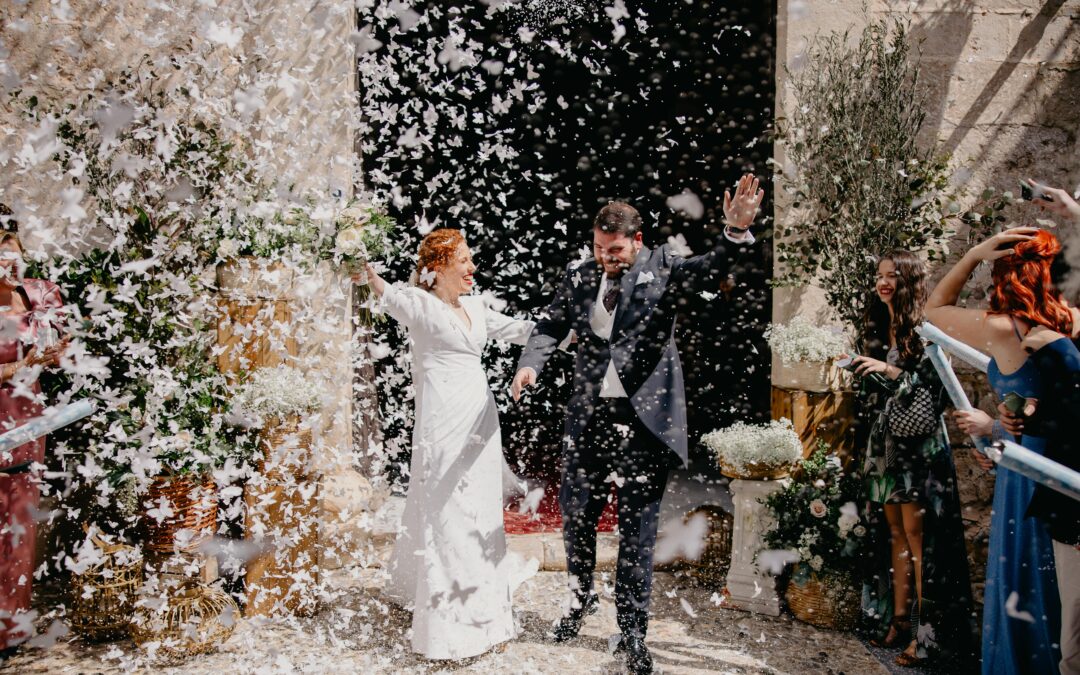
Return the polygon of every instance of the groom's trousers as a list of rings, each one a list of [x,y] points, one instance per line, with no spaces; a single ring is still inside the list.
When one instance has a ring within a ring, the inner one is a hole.
[[[582,606],[593,589],[593,574],[596,562],[597,525],[615,485],[617,504],[619,543],[615,588],[618,625],[623,633],[644,639],[647,629],[653,570],[653,556],[657,533],[659,509],[674,454],[642,424],[626,398],[602,399],[577,441],[566,448],[559,500],[563,518],[563,532],[571,587]]]

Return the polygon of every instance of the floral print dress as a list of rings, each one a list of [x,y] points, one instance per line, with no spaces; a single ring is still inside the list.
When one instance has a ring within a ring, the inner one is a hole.
[[[931,361],[924,354],[915,364],[901,364],[893,349],[886,361],[903,369],[901,377],[884,385],[864,378],[860,394],[861,412],[869,427],[863,464],[864,496],[864,517],[868,524],[870,564],[865,567],[863,607],[869,630],[879,635],[884,634],[894,614],[910,614],[913,639],[917,640],[919,657],[933,656],[939,660],[954,658],[961,672],[978,664],[973,639],[976,630],[956,474],[943,415],[949,399]],[[923,507],[923,602],[904,609],[893,608],[890,531],[884,512],[884,504],[922,503]],[[890,433],[886,405],[890,398],[907,405],[919,388],[929,389],[939,421],[934,431],[923,437],[899,438]]]

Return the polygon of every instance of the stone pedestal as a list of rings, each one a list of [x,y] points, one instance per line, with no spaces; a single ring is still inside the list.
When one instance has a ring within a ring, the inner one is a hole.
[[[726,580],[726,587],[729,594],[727,606],[756,613],[778,616],[780,612],[780,597],[776,592],[775,578],[755,565],[755,557],[762,546],[762,535],[769,526],[770,517],[765,507],[760,501],[787,485],[789,480],[766,481],[733,479],[730,484],[734,505],[734,519],[731,564]]]

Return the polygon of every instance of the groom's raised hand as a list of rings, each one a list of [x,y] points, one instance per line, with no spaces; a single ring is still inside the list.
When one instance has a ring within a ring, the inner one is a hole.
[[[511,389],[512,396],[515,402],[519,400],[522,392],[524,388],[535,384],[536,378],[536,372],[531,368],[526,367],[518,370],[512,382]]]
[[[759,208],[764,196],[764,190],[759,188],[759,180],[752,174],[743,174],[738,183],[733,197],[728,190],[725,190],[723,207],[726,224],[735,229],[745,231],[751,226]]]

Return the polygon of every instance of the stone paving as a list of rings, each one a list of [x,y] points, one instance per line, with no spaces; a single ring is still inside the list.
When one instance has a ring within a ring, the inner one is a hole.
[[[609,638],[618,632],[610,597],[603,600],[599,614],[589,618],[579,639],[568,645],[548,643],[543,636],[562,611],[564,573],[542,572],[523,584],[516,596],[523,633],[500,653],[491,653],[461,663],[429,662],[408,652],[409,615],[379,600],[384,571],[352,569],[335,572],[332,583],[342,594],[314,618],[270,623],[241,619],[231,639],[216,652],[169,665],[132,659],[138,652],[130,641],[91,647],[69,637],[46,649],[23,650],[0,671],[25,674],[150,672],[171,673],[452,673],[624,673],[618,661],[608,653]],[[681,586],[682,582],[670,573],[657,574],[649,642],[659,672],[675,674],[702,673],[883,674],[889,673],[857,639],[847,634],[820,630],[787,617],[767,618],[716,606],[712,590]]]

